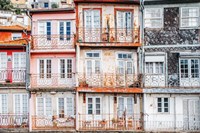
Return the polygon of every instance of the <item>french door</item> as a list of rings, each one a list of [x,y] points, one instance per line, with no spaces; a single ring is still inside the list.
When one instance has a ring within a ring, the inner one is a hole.
[[[85,42],[100,42],[101,31],[100,27],[101,29],[100,18],[100,10],[94,9],[95,10],[87,9],[89,10],[84,10],[84,35],[85,33],[84,38]]]
[[[5,79],[7,79],[7,71],[8,73],[7,68],[7,53],[5,52],[0,52],[0,82],[5,82]]]
[[[192,59],[180,59],[180,86],[187,87],[193,87],[198,86],[200,85],[199,72],[199,59],[195,59],[196,58]]]

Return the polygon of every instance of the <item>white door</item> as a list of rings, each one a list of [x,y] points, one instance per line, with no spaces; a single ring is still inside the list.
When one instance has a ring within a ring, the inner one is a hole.
[[[13,69],[12,76],[13,82],[23,82],[25,81],[25,77],[26,71],[25,73],[26,69],[26,53],[24,52],[19,53],[21,52],[19,52],[15,52],[17,53],[13,53]]]
[[[134,116],[133,111],[134,113],[133,108],[133,106],[134,102],[132,97],[119,97],[118,100],[118,117],[123,118],[129,117],[133,117]]]
[[[94,10],[88,9],[90,10],[85,10],[84,13],[84,39],[85,42],[100,42],[101,33],[100,24],[100,10]]]
[[[40,21],[38,24],[38,36],[36,37],[37,39],[37,46],[34,47],[41,47],[50,48],[52,42],[51,39],[52,41],[51,28],[51,22]]]
[[[5,52],[0,52],[0,82],[5,82],[5,79],[7,79],[8,70],[7,69],[7,53]]]
[[[132,42],[133,40],[133,35],[132,20],[132,12],[128,11],[117,11],[117,27],[116,31],[117,37],[117,42]]]
[[[101,120],[102,118],[102,111],[101,107],[102,109],[101,105],[102,106],[101,102],[101,98],[99,97],[87,97],[87,102],[86,100],[87,106],[87,110],[86,108],[87,113],[87,117],[85,118],[89,121],[96,120]]]
[[[199,130],[200,128],[200,101],[198,100],[192,99],[188,99],[190,100],[184,100],[183,103],[183,111],[184,129],[187,130]]]
[[[200,65],[199,66],[199,62],[200,64],[199,59],[180,59],[180,86],[187,87],[196,87],[200,85],[199,72],[199,67]]]
[[[56,77],[52,77],[52,64],[51,59],[40,59],[39,62],[39,74],[37,78],[37,83],[39,84],[36,84],[40,86],[53,85],[52,82],[53,80],[55,81],[56,79],[52,79]]]
[[[134,82],[132,81],[134,81],[133,66],[133,61],[129,60],[130,61],[126,60],[118,60],[118,73],[116,77],[117,83],[116,81],[117,86],[129,86],[133,84]]]

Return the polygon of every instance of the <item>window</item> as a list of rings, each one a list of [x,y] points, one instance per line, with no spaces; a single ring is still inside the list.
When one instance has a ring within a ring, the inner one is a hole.
[[[1,69],[5,70],[7,67],[7,53],[5,52],[0,52],[0,69],[3,70]]]
[[[40,59],[39,62],[39,68],[40,78],[51,78],[51,66],[52,68],[51,64],[51,60],[49,59]]]
[[[100,28],[100,10],[95,10],[97,9],[93,10],[89,9],[90,10],[84,10],[84,17],[85,23],[84,23],[86,28]]]
[[[163,74],[164,72],[164,63],[162,62],[146,62],[146,69],[145,69],[147,74]]]
[[[49,8],[49,3],[44,2],[46,3],[44,3],[44,8]]]
[[[39,35],[46,35],[47,40],[51,40],[51,22],[40,21],[39,23],[38,32]]]
[[[132,12],[128,11],[117,11],[117,28],[124,29],[131,29],[132,27]]]
[[[64,39],[69,40],[71,39],[71,22],[59,22],[59,28],[60,40],[66,40]]]
[[[169,112],[169,98],[157,98],[157,106],[158,112],[166,113]]]
[[[27,114],[29,112],[28,109],[28,95],[26,94],[14,94],[14,112],[17,114]]]
[[[16,69],[20,69],[18,70],[24,69],[25,71],[26,67],[26,53],[24,52],[15,52],[14,51],[13,56],[14,62],[13,60],[14,64],[13,62],[13,68]]]
[[[199,25],[199,8],[195,7],[183,7],[185,8],[181,8],[181,27],[198,27]]]
[[[23,38],[22,37],[22,33],[12,33],[12,40],[15,40]]]
[[[7,114],[8,112],[8,95],[6,94],[0,94],[0,113],[3,114]]]
[[[118,116],[122,116],[126,110],[126,114],[129,116],[133,116],[133,98],[131,97],[119,97],[118,100]]]
[[[118,73],[121,74],[133,74],[133,62],[132,53],[118,53],[117,56],[118,62],[117,60],[118,65],[117,63],[118,70]]]
[[[101,113],[101,99],[96,97],[91,97],[93,98],[87,98],[87,113],[90,114],[100,115]]]
[[[161,28],[163,23],[162,20],[163,22],[162,18],[163,14],[163,10],[160,8],[148,8],[146,9],[145,10],[145,14],[144,18],[145,16],[144,24],[145,22],[145,27],[152,28]]]
[[[72,59],[60,59],[60,78],[72,78]]]
[[[64,118],[66,116],[73,116],[74,114],[74,98],[70,97],[66,97],[68,98],[58,98],[58,114],[59,118]]]
[[[181,59],[180,62],[180,68],[181,78],[199,78],[199,68],[200,70],[199,65],[199,59]]]
[[[38,97],[37,100],[37,115],[42,116],[52,116],[52,99],[49,97],[44,98],[40,97]]]
[[[100,52],[87,52],[86,55],[87,60],[86,61],[86,70],[87,74],[89,74],[96,73],[94,74],[100,73],[101,66],[100,59]]]

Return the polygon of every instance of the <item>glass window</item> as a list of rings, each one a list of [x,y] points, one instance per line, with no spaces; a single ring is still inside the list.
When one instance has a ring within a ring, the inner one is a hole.
[[[199,8],[195,7],[190,7],[192,8],[187,7],[183,7],[182,9],[181,7],[181,27],[195,27],[199,26]]]
[[[88,114],[93,114],[93,99],[92,98],[88,98]]]
[[[2,107],[1,109],[1,112],[0,113],[4,114],[8,113],[8,98],[7,94],[1,94],[0,96],[1,100],[0,98]]]
[[[146,62],[145,65],[146,65],[145,68],[145,72],[148,74],[163,74],[164,72],[164,63],[162,62]]]
[[[60,59],[60,78],[72,78],[72,59]]]
[[[23,38],[22,37],[22,33],[12,33],[12,40],[15,40]]]
[[[180,67],[181,71],[181,78],[188,78],[188,60],[186,59],[180,61],[181,65],[180,63],[181,67],[180,65],[181,69]]]
[[[169,98],[157,98],[157,106],[158,112],[165,113],[169,112]]]
[[[64,118],[65,113],[64,108],[64,98],[59,98],[58,101],[58,108],[59,114],[59,118]]]
[[[47,40],[51,40],[51,22],[46,22],[46,30]]]

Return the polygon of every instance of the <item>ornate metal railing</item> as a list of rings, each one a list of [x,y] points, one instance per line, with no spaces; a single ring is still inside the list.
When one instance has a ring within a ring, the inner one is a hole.
[[[143,128],[143,122],[140,118],[140,114],[133,114],[128,116],[126,115],[120,116],[122,117],[112,114],[107,114],[93,115],[83,114],[79,114],[79,130],[86,130],[90,131],[99,130],[119,130],[117,131],[124,130],[142,130]]]
[[[21,82],[25,82],[26,70],[24,69],[9,69],[5,70],[0,70],[0,83],[6,83]]]
[[[45,87],[43,88],[47,87],[49,88],[58,87],[74,87],[75,85],[75,74],[73,73],[66,73],[62,74],[56,73],[47,73],[45,74],[31,74],[31,85],[33,88],[36,87]]]
[[[24,128],[28,127],[29,123],[28,114],[18,114],[20,115],[16,114],[0,114],[0,128]]]
[[[143,84],[145,88],[151,88],[155,87],[164,88],[170,87],[169,88],[199,88],[200,86],[200,77],[193,78],[191,77],[187,77],[187,78],[182,75],[181,77],[177,74],[168,75],[162,74],[146,74],[144,75],[143,76]]]
[[[84,43],[89,42],[87,43],[93,42],[103,43],[107,42],[112,43],[139,43],[140,39],[139,41],[140,32],[139,34],[139,28],[132,29],[128,28],[87,28],[79,27],[78,30],[78,36],[77,41],[81,43],[81,42]]]
[[[75,128],[75,118],[71,117],[69,117],[65,116],[64,118],[60,118],[57,116],[32,116],[32,128],[35,129],[62,129],[73,128],[71,129]]]
[[[128,88],[135,87],[141,87],[142,75],[129,74],[125,74],[109,73],[78,73],[78,78],[79,86],[82,87],[109,87],[130,87]]]
[[[33,35],[33,38],[32,49],[60,49],[73,48],[74,44],[74,35],[68,35],[64,34],[66,35],[53,34],[55,35]]]

